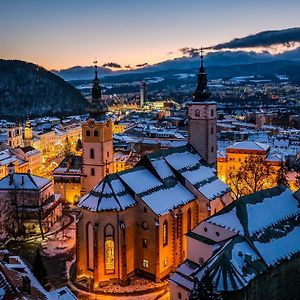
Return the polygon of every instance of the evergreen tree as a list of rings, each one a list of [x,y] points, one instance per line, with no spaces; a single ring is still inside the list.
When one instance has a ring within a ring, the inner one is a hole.
[[[288,171],[286,167],[286,164],[283,162],[282,162],[280,167],[277,173],[276,181],[277,185],[284,185],[288,187],[287,173]]]
[[[189,300],[222,300],[223,298],[220,292],[217,291],[213,282],[207,270],[204,275],[200,281],[196,279],[194,285],[194,289],[190,292],[189,296]]]
[[[68,137],[67,136],[65,140],[64,151],[64,155],[65,157],[69,155],[71,152],[71,144]]]
[[[78,139],[77,142],[76,147],[76,151],[78,151],[82,149],[82,143],[81,139]]]
[[[35,276],[42,285],[45,285],[47,282],[47,271],[44,265],[43,261],[39,248],[37,248],[36,255],[33,265],[33,267],[32,271]]]

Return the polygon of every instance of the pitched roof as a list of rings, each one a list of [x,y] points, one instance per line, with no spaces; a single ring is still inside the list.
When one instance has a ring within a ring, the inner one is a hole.
[[[254,141],[250,141],[246,140],[248,141],[243,141],[235,143],[227,148],[228,149],[248,150],[263,151],[267,151],[270,147],[269,145],[262,143]]]
[[[229,192],[229,187],[217,178],[215,169],[207,165],[191,146],[183,146],[145,155],[135,168],[114,174],[115,178],[124,186],[124,191],[130,195],[136,195],[143,201],[158,215],[162,215],[172,209],[196,199],[196,197],[184,184],[185,180],[189,181],[192,185],[209,200],[213,200],[217,197]],[[99,189],[104,188],[105,182],[109,179],[104,179],[99,185],[95,187],[91,193],[80,199],[79,206],[94,211],[99,211],[101,206],[98,203],[100,194]],[[120,209],[113,198],[110,198],[114,204],[110,204],[114,210]],[[106,187],[107,194],[113,194],[109,189],[111,187]]]
[[[0,180],[0,190],[10,190],[14,189],[23,190],[38,190],[42,188],[46,185],[50,183],[51,181],[45,178],[33,175],[26,173],[14,173],[12,176],[12,182],[10,175],[8,175]]]
[[[243,288],[256,276],[275,264],[291,258],[295,254],[300,252],[300,209],[297,194],[293,194],[291,190],[283,186],[273,188],[261,191],[238,199],[205,221],[238,233],[228,240],[224,246],[219,248],[206,263],[195,272],[195,276],[200,280],[206,269],[210,274],[217,287],[221,291],[228,291],[237,290]]]
[[[136,202],[132,196],[128,192],[122,182],[115,174],[112,174],[107,176],[89,193],[81,198],[78,206],[92,211],[118,211],[123,210],[129,207],[136,205]]]

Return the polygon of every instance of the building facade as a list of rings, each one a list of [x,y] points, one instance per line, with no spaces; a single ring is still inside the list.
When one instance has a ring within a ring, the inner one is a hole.
[[[189,293],[194,287],[194,281],[201,281],[205,273],[209,275],[217,290],[222,293],[222,299],[252,299],[296,299],[299,292],[299,287],[297,279],[299,275],[300,251],[300,239],[298,234],[300,227],[299,192],[294,193],[289,189],[283,186],[260,191],[248,196],[244,196],[235,201],[215,215],[203,221],[187,234],[188,244],[187,249],[188,253],[187,258],[170,278],[170,300],[189,299]]]
[[[188,130],[189,138],[189,143],[193,145],[196,150],[207,163],[212,165],[216,167],[217,157],[216,132],[217,120],[217,111],[215,102],[209,101],[211,93],[207,87],[207,75],[203,63],[203,56],[201,53],[201,64],[198,75],[198,82],[197,87],[193,95],[193,101],[189,103],[188,112],[189,126]]]
[[[111,120],[106,118],[105,114],[108,110],[106,103],[101,98],[101,90],[97,73],[97,67],[95,67],[95,77],[93,82],[92,95],[92,100],[88,108],[89,116],[88,120],[82,126],[82,143],[83,147],[82,158],[82,169],[84,176],[82,187],[82,194],[84,194],[91,191],[93,187],[107,175],[113,173],[113,137],[112,132],[113,124]]]
[[[47,232],[62,215],[61,196],[53,193],[53,185],[50,180],[27,173],[15,173],[15,166],[11,163],[9,166],[9,175],[8,175],[0,180],[0,207],[1,211],[0,226],[0,235],[2,239],[9,235],[27,235]]]
[[[190,144],[145,155],[134,168],[107,176],[95,186],[93,190],[81,198],[78,205],[80,210],[77,222],[77,281],[89,279],[95,289],[110,282],[116,282],[124,285],[128,284],[130,277],[137,274],[142,275],[155,281],[159,281],[175,271],[179,264],[185,260],[187,253],[187,241],[186,234],[202,220],[221,209],[232,201],[229,187],[217,178],[216,171],[197,151],[198,140],[192,135],[197,131],[191,130]],[[195,93],[204,94],[207,88],[205,76],[198,76],[199,83]],[[197,123],[190,123],[190,126],[195,127]],[[194,111],[192,104],[188,109]],[[203,104],[195,102],[196,106]],[[205,145],[211,148],[211,143]]]

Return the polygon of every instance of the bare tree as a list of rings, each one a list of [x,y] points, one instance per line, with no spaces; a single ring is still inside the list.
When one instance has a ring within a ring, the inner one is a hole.
[[[236,199],[242,196],[245,189],[245,187],[243,183],[243,175],[241,171],[239,170],[235,172],[230,172],[228,176],[227,183],[231,188],[231,191],[235,199]]]
[[[276,182],[273,177],[274,172],[273,168],[269,165],[265,163],[264,157],[258,156],[249,156],[242,164],[238,171],[230,173],[227,181],[230,186],[232,190],[233,195],[237,198],[243,195],[251,194],[261,190],[267,188],[274,186]]]

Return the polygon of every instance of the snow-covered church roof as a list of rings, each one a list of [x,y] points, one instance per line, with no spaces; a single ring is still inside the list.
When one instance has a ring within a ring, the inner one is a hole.
[[[51,182],[51,181],[45,178],[29,174],[30,173],[15,173],[12,175],[8,175],[0,180],[0,190],[11,190],[15,189],[22,190],[39,190]]]
[[[213,216],[206,220],[205,223],[209,223],[236,233],[228,239],[219,242],[215,242],[214,247],[215,251],[210,259],[193,274],[200,280],[205,271],[208,271],[216,285],[217,289],[221,291],[229,291],[243,289],[254,278],[267,270],[271,267],[286,260],[291,259],[295,254],[300,253],[300,210],[299,203],[300,195],[283,186],[273,188],[261,191],[248,196],[245,196],[233,202]]]
[[[118,211],[123,210],[129,207],[136,205],[136,202],[133,198],[128,192],[120,179],[114,173],[105,177],[92,191],[81,198],[78,206],[92,211],[106,211],[111,210]]]
[[[134,205],[135,200],[129,200],[129,195],[136,195],[158,215],[162,215],[175,208],[196,199],[197,196],[187,188],[186,182],[188,182],[202,194],[208,200],[212,200],[229,192],[229,187],[217,178],[215,169],[205,164],[202,159],[190,145],[160,151],[150,154],[144,156],[137,166],[131,169],[108,176],[109,177],[113,176],[125,190],[121,191],[127,195],[125,205],[120,206],[115,199],[115,193],[112,187],[107,184],[105,179],[87,195],[80,199],[79,206],[92,211],[113,210],[119,210]],[[105,197],[106,201],[106,205],[98,204],[102,202],[103,194],[113,195],[110,197]]]

